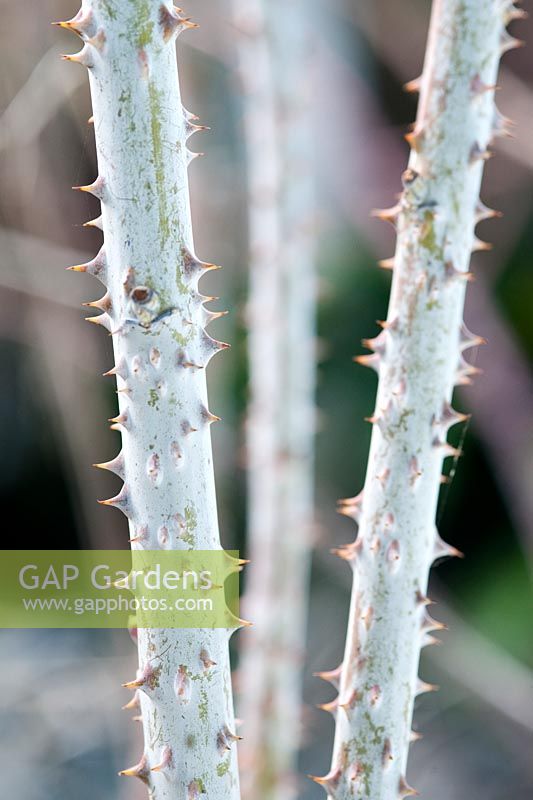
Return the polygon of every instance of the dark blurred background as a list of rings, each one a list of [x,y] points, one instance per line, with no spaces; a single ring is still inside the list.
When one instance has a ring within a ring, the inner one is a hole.
[[[533,548],[533,391],[529,366],[533,345],[533,22],[516,23],[514,32],[531,45],[505,56],[497,99],[501,111],[516,122],[515,138],[499,140],[486,170],[483,202],[505,213],[503,219],[481,224],[481,236],[496,244],[492,252],[474,256],[475,283],[469,287],[466,325],[489,341],[473,358],[484,373],[460,393],[455,405],[474,415],[469,427],[455,433],[465,449],[441,495],[441,535],[465,553],[465,559],[443,563],[432,576],[432,595],[440,601],[434,615],[450,624],[443,646],[424,653],[421,676],[443,688],[421,700],[414,720],[425,739],[413,746],[409,781],[431,800],[524,800],[533,795],[533,665],[531,567]],[[96,201],[69,188],[95,179],[96,166],[87,75],[81,66],[61,62],[58,54],[77,50],[76,38],[49,26],[51,21],[73,17],[78,8],[69,0],[0,0],[0,497],[4,548],[127,548],[126,519],[94,502],[117,489],[116,479],[89,466],[114,456],[120,441],[105,423],[117,411],[113,381],[99,376],[112,365],[111,339],[84,323],[80,304],[102,294],[96,281],[63,270],[94,255],[100,243],[99,234],[80,225],[98,214]],[[392,205],[409,152],[403,136],[416,113],[416,98],[401,87],[421,71],[430,7],[428,0],[315,0],[315,58],[309,77],[314,95],[320,255],[317,475],[317,522],[303,716],[305,734],[301,774],[327,772],[333,736],[333,719],[313,707],[332,695],[311,673],[338,665],[342,653],[351,578],[347,567],[329,554],[330,547],[353,538],[351,523],[335,514],[335,499],[356,493],[363,482],[371,430],[363,420],[373,409],[376,377],[351,362],[361,339],[377,333],[376,320],[385,318],[391,276],[375,265],[394,251],[393,231],[369,216],[371,208]],[[140,752],[140,732],[119,707],[127,700],[119,687],[135,671],[135,651],[126,632],[1,631],[0,795],[25,800],[86,800],[145,796],[115,773]],[[186,9],[202,27],[179,40],[183,102],[213,130],[192,140],[193,148],[207,152],[190,169],[198,255],[226,266],[206,283],[232,314],[213,328],[234,347],[209,368],[211,406],[225,421],[213,431],[223,545],[246,550],[243,427],[247,394],[245,307],[247,293],[245,178],[242,108],[229,0],[190,0]],[[302,777],[301,798],[323,797],[323,791]]]

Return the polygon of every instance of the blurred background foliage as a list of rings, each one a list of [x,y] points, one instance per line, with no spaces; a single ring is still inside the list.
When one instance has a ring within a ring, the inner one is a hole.
[[[486,171],[483,201],[504,212],[504,219],[482,224],[481,235],[495,243],[494,251],[473,257],[476,282],[469,287],[466,323],[490,342],[475,357],[484,374],[458,394],[459,407],[474,415],[470,426],[457,433],[465,454],[452,468],[453,481],[443,489],[439,515],[442,535],[465,553],[465,560],[443,563],[432,577],[432,593],[441,603],[435,614],[451,625],[443,646],[423,656],[422,677],[442,684],[441,692],[422,700],[415,722],[426,738],[412,749],[411,782],[435,800],[463,797],[524,800],[533,792],[533,662],[531,576],[533,545],[533,394],[529,358],[533,351],[533,138],[533,24],[530,19],[514,31],[531,46],[505,56],[498,99],[501,111],[516,121],[515,139],[499,141]],[[77,10],[70,0],[0,0],[0,376],[0,496],[4,548],[127,547],[126,519],[94,503],[116,488],[116,479],[89,467],[116,454],[118,435],[107,430],[105,420],[115,414],[116,398],[111,381],[97,377],[112,365],[111,339],[86,327],[79,305],[100,294],[91,278],[66,273],[63,267],[85,260],[99,248],[99,234],[80,225],[97,214],[96,200],[70,192],[71,186],[91,181],[97,173],[87,77],[83,68],[60,62],[58,53],[76,50],[74,38],[49,26],[51,20],[71,18]],[[301,773],[321,774],[329,762],[333,724],[314,704],[330,698],[327,688],[311,677],[314,670],[335,667],[342,653],[350,583],[349,569],[328,554],[331,547],[354,537],[350,522],[335,515],[335,499],[356,493],[363,482],[371,428],[363,420],[373,409],[376,377],[352,363],[361,339],[377,333],[376,319],[385,319],[390,275],[376,268],[376,260],[392,255],[393,232],[369,216],[370,209],[392,204],[409,151],[402,137],[416,112],[416,98],[401,88],[421,70],[430,6],[429,0],[315,0],[309,10],[315,21],[313,68],[309,75],[315,101],[317,218],[320,241],[318,328],[317,518],[308,649],[305,665],[304,748]],[[0,695],[0,780],[2,795],[34,800],[144,797],[144,788],[125,786],[115,773],[138,750],[140,733],[121,715],[121,684],[135,670],[135,655],[126,633],[0,631],[2,691]],[[184,102],[213,130],[191,141],[208,154],[190,169],[198,254],[227,267],[207,282],[232,314],[213,328],[234,347],[209,370],[212,409],[225,419],[213,432],[223,544],[246,551],[243,430],[247,395],[246,336],[246,204],[242,109],[229,0],[191,0],[187,9],[202,26],[178,42]],[[301,798],[320,798],[322,790],[302,778]]]

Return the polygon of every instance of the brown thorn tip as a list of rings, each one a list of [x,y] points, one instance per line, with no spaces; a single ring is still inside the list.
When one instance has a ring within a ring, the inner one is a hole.
[[[399,782],[399,797],[404,798],[414,796],[419,796],[419,792],[409,785],[402,775]]]
[[[142,679],[136,679],[132,681],[127,682],[121,685],[123,689],[124,688],[131,689],[139,688],[143,686],[145,682],[144,679],[140,678]]]
[[[408,82],[403,85],[403,89],[408,93],[415,93],[420,91],[421,85],[421,76],[420,76]]]
[[[118,774],[119,776],[136,777],[140,778],[143,782],[147,782],[147,776],[148,768],[147,764],[146,757],[144,754],[140,762],[132,767],[122,770]]]
[[[135,709],[139,707],[139,702],[137,693],[135,693],[133,697],[129,702],[122,706],[122,710],[131,710],[135,708]]]

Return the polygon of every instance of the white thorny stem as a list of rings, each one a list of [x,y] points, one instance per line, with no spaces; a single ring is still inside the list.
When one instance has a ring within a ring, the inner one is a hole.
[[[313,517],[314,385],[315,362],[314,347],[315,314],[314,259],[311,102],[309,97],[310,31],[304,2],[234,0],[240,73],[244,90],[244,127],[246,140],[249,205],[250,285],[248,309],[250,396],[247,430],[248,479],[248,553],[252,562],[248,569],[244,607],[255,626],[243,636],[239,680],[240,696],[239,714],[244,720],[241,754],[243,797],[249,800],[288,800],[298,794],[296,770],[301,737],[302,680]]]
[[[78,16],[63,25],[77,32],[85,42],[81,53],[67,58],[85,65],[89,70],[99,170],[95,183],[85,189],[101,200],[102,216],[91,224],[103,228],[104,244],[94,261],[76,268],[98,277],[108,290],[96,306],[104,312],[94,320],[112,333],[119,403],[119,413],[112,426],[122,433],[122,451],[114,461],[103,465],[125,480],[120,494],[105,504],[119,508],[128,517],[132,549],[220,550],[210,432],[214,417],[207,408],[206,367],[212,356],[227,346],[206,334],[205,326],[219,315],[205,308],[206,297],[198,291],[198,279],[214,266],[200,261],[194,253],[187,168],[192,157],[185,142],[199,127],[181,105],[175,45],[176,36],[191,25],[170,3],[153,0],[84,0]],[[239,800],[239,787],[228,644],[232,629],[138,630],[139,667],[136,679],[124,685],[136,692],[129,707],[139,707],[144,731],[144,751],[138,764],[120,774],[137,776],[145,783],[152,800]]]
[[[434,642],[431,632],[441,627],[428,616],[426,593],[430,568],[435,559],[455,553],[437,534],[435,519],[444,458],[458,454],[447,442],[448,428],[466,418],[450,406],[455,385],[468,383],[476,370],[464,361],[462,352],[483,342],[461,323],[471,252],[487,247],[473,235],[477,222],[496,215],[478,201],[487,147],[494,136],[505,132],[505,123],[494,106],[494,89],[501,53],[517,44],[505,31],[507,22],[522,15],[511,3],[500,0],[434,0],[425,67],[419,86],[421,94],[417,123],[408,138],[412,148],[409,166],[403,176],[403,191],[397,207],[377,214],[397,225],[398,238],[395,258],[383,265],[393,269],[393,281],[387,321],[378,337],[364,343],[374,353],[356,359],[378,371],[379,384],[366,480],[362,494],[341,503],[341,511],[359,523],[357,540],[338,551],[353,567],[354,577],[345,654],[341,668],[321,675],[339,688],[338,699],[331,705],[337,723],[331,771],[323,778],[315,778],[333,800],[395,800],[415,793],[405,778],[415,696],[434,689],[417,678],[421,647]]]

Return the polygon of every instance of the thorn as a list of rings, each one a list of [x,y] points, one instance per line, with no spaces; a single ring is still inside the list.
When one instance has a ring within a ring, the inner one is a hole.
[[[419,792],[417,791],[408,784],[403,776],[400,778],[398,790],[399,794],[399,798],[403,798],[413,796],[419,796]]]
[[[369,355],[365,355],[355,356],[353,359],[354,362],[366,367],[368,367],[379,373],[379,367],[381,359],[379,354],[375,354]]]
[[[377,262],[379,268],[392,271],[394,269],[395,263],[395,257],[390,257],[392,258],[382,259]]]
[[[421,150],[424,137],[423,131],[417,131],[416,129],[404,135],[405,139],[408,143],[412,150],[418,153]]]
[[[361,692],[354,688],[352,688],[346,700],[339,701],[339,708],[341,708],[347,713],[355,708],[356,704],[361,700],[362,696]]]
[[[211,424],[215,422],[221,421],[221,417],[215,415],[210,412],[206,407],[202,407],[200,412],[202,418],[207,424]]]
[[[172,752],[171,748],[167,745],[165,745],[162,751],[160,761],[157,765],[151,767],[151,772],[161,772],[171,764],[172,760]]]
[[[454,447],[445,441],[441,441],[438,437],[433,442],[433,447],[436,448],[441,449],[443,453],[443,458],[451,457],[458,458],[462,456],[462,450]]]
[[[212,129],[208,126],[202,125],[198,125],[188,120],[185,121],[186,137],[188,140],[193,134],[203,132],[209,131]]]
[[[102,246],[95,258],[90,261],[83,264],[72,266],[65,268],[69,271],[87,273],[99,279],[101,282],[105,284],[107,272],[107,261],[105,248]]]
[[[112,323],[111,319],[107,313],[105,313],[98,315],[84,318],[84,320],[93,324],[100,325],[110,332],[112,327]]]
[[[180,16],[181,9],[174,7],[169,8],[162,4],[159,11],[159,23],[162,33],[164,42],[168,42],[174,38],[185,29],[199,28],[199,25],[190,21],[190,18],[185,18]]]
[[[82,37],[89,35],[93,28],[93,16],[92,11],[84,11],[82,9],[71,19],[66,21],[52,22],[52,26],[58,26],[73,32],[79,36]]]
[[[102,374],[103,377],[110,377],[117,376],[121,378],[122,380],[126,380],[128,374],[127,367],[125,360],[121,358],[121,362]]]
[[[473,273],[457,269],[451,261],[447,261],[444,266],[446,278],[448,280],[462,280],[466,282],[471,282],[475,280]]]
[[[523,20],[528,19],[529,15],[524,9],[518,8],[511,3],[505,12],[504,17],[504,23],[506,26],[515,20]]]
[[[219,352],[226,349],[230,349],[231,345],[213,338],[202,329],[201,334],[200,346],[201,346],[203,358],[206,364]]]
[[[342,663],[335,669],[330,671],[326,671],[316,672],[312,675],[319,678],[332,684],[335,688],[339,688],[340,679],[343,667]]]
[[[375,209],[371,211],[371,216],[390,223],[396,228],[397,219],[401,210],[401,207],[398,203],[397,205],[387,209]]]
[[[472,252],[475,253],[482,251],[493,250],[494,245],[489,242],[484,242],[476,236],[474,236],[472,247]]]
[[[107,292],[103,297],[95,301],[83,303],[82,304],[83,307],[95,308],[103,311],[107,313],[111,310],[112,306],[111,295]]]
[[[208,309],[203,309],[204,323],[204,327],[210,324],[216,320],[225,316],[229,314],[229,311],[225,310],[226,311],[212,311]]]
[[[396,330],[398,327],[398,318],[396,317],[390,321],[386,320],[387,321],[379,321],[378,319],[378,323],[382,329],[387,330]]]
[[[502,55],[507,52],[514,49],[520,48],[525,46],[525,42],[516,38],[512,36],[505,30],[502,34],[500,41],[500,51]]]
[[[219,732],[217,738],[217,747],[219,752],[223,753],[227,751],[231,750],[231,746],[234,742],[241,741],[242,737],[233,733],[226,724]]]
[[[184,116],[186,121],[190,122],[191,121],[197,122],[199,119],[199,117],[186,109],[183,105],[182,108],[183,114]]]
[[[107,420],[117,426],[123,426],[126,430],[129,422],[129,416],[127,411],[125,411],[120,413],[120,414],[113,418],[110,418]]]
[[[100,469],[109,471],[117,475],[124,480],[124,457],[122,451],[115,458],[107,462],[98,463],[91,465],[94,467]]]
[[[184,18],[186,19],[182,19],[182,23],[185,28],[191,29],[195,29],[200,27],[201,26],[197,23],[191,22],[189,18]]]
[[[474,347],[478,346],[487,345],[487,340],[483,337],[473,334],[466,326],[463,321],[461,328],[460,335],[460,347],[461,351]]]
[[[421,592],[420,590],[417,590],[416,595],[415,593],[417,603],[420,605],[424,606],[433,605],[435,601],[432,600]]]
[[[445,630],[449,630],[449,628],[446,624],[436,620],[431,617],[426,611],[423,616],[421,628],[422,631],[428,633],[435,631]]]
[[[210,657],[208,652],[204,648],[200,653],[200,660],[204,668],[204,669],[208,669],[214,666],[217,666],[217,662],[213,661]]]
[[[420,76],[404,84],[403,89],[408,93],[416,93],[420,92],[421,85],[422,81],[422,76]]]
[[[332,548],[330,552],[340,558],[352,564],[356,559],[362,547],[362,539],[358,538],[354,542],[343,545],[337,548]],[[344,513],[342,510],[338,513]]]
[[[432,423],[435,427],[439,427],[446,432],[454,425],[467,421],[472,417],[468,414],[464,414],[453,409],[449,402],[445,401],[442,408],[441,414],[439,419],[433,418]]]
[[[424,735],[420,733],[413,730],[410,732],[409,739],[410,743],[414,743],[422,739]]]
[[[495,106],[492,130],[492,134],[494,138],[509,138],[514,139],[515,137],[512,130],[515,124],[509,117],[505,117]]]
[[[362,346],[369,350],[379,354],[379,355],[383,356],[385,352],[388,339],[388,335],[385,328],[379,335],[373,338],[361,340]]]
[[[350,518],[359,523],[360,515],[360,510],[349,506],[341,506],[336,508],[337,513]]]
[[[479,201],[476,208],[475,216],[476,224],[487,219],[500,218],[504,215],[502,212],[488,208],[486,205]]]
[[[128,491],[126,485],[124,484],[121,489],[119,493],[114,497],[107,500],[98,500],[97,502],[101,505],[112,507],[115,507],[122,511],[127,517],[129,513],[129,504]]]
[[[322,777],[308,775],[309,778],[322,787],[331,794],[338,786],[342,775],[342,771],[340,767],[334,768],[326,776]]]
[[[465,360],[462,356],[460,357],[456,376],[456,385],[472,385],[471,377],[483,374],[483,370],[472,365],[465,361]]]
[[[136,777],[140,779],[145,783],[148,783],[149,777],[149,769],[146,756],[143,754],[140,762],[136,765],[127,769],[123,770],[118,773],[119,776]]]
[[[160,670],[155,670],[148,662],[142,671],[138,669],[136,679],[132,681],[122,684],[122,688],[133,689],[140,689],[145,690],[146,688],[151,689],[158,685],[157,682],[157,677]]]
[[[471,149],[469,159],[469,163],[472,164],[476,163],[479,161],[486,161],[493,157],[494,154],[490,151],[488,149],[482,150],[477,142],[475,142]]]
[[[341,499],[337,500],[337,505],[360,505],[362,501],[363,495],[363,489],[359,494],[353,497]]]
[[[148,532],[147,526],[141,526],[138,532],[135,532],[135,535],[129,538],[129,543],[135,543],[146,539]]]
[[[472,93],[476,95],[480,95],[485,93],[489,91],[495,91],[501,88],[496,84],[489,85],[484,83],[481,79],[479,74],[476,74],[471,81],[470,86]]]
[[[342,514],[351,518],[358,523],[362,513],[363,489],[357,496],[350,498],[339,500],[337,504],[337,511]]]
[[[140,698],[138,690],[136,690],[131,700],[123,706],[122,705],[122,710],[133,710],[140,709]]]
[[[333,714],[337,711],[339,704],[339,700],[340,699],[336,698],[332,701],[327,703],[319,704],[315,705],[319,709],[327,712]]]
[[[102,200],[104,199],[105,187],[105,182],[104,177],[98,176],[96,180],[91,184],[80,186],[73,186],[72,189],[78,191],[89,193],[96,197],[97,199]]]
[[[84,223],[83,222],[83,227],[89,227],[96,228],[100,230],[103,230],[103,222],[102,217],[101,215],[93,219],[88,221]]]
[[[425,682],[418,678],[417,681],[415,693],[415,697],[425,693],[429,693],[438,691],[440,687],[438,685],[432,684]]]
[[[445,542],[437,532],[435,542],[433,558],[438,559],[448,557],[452,557],[465,558],[464,553],[453,546]]]
[[[205,156],[205,152],[193,152],[187,149],[186,153],[187,161],[187,165],[189,165],[195,160],[199,158],[201,158]]]
[[[61,55],[61,60],[77,63],[89,69],[94,67],[94,58],[92,50],[86,43],[80,52],[73,54],[65,54]]]
[[[421,644],[421,648],[425,648],[427,646],[438,645],[442,645],[442,641],[433,636],[428,634],[425,634],[422,640]]]

